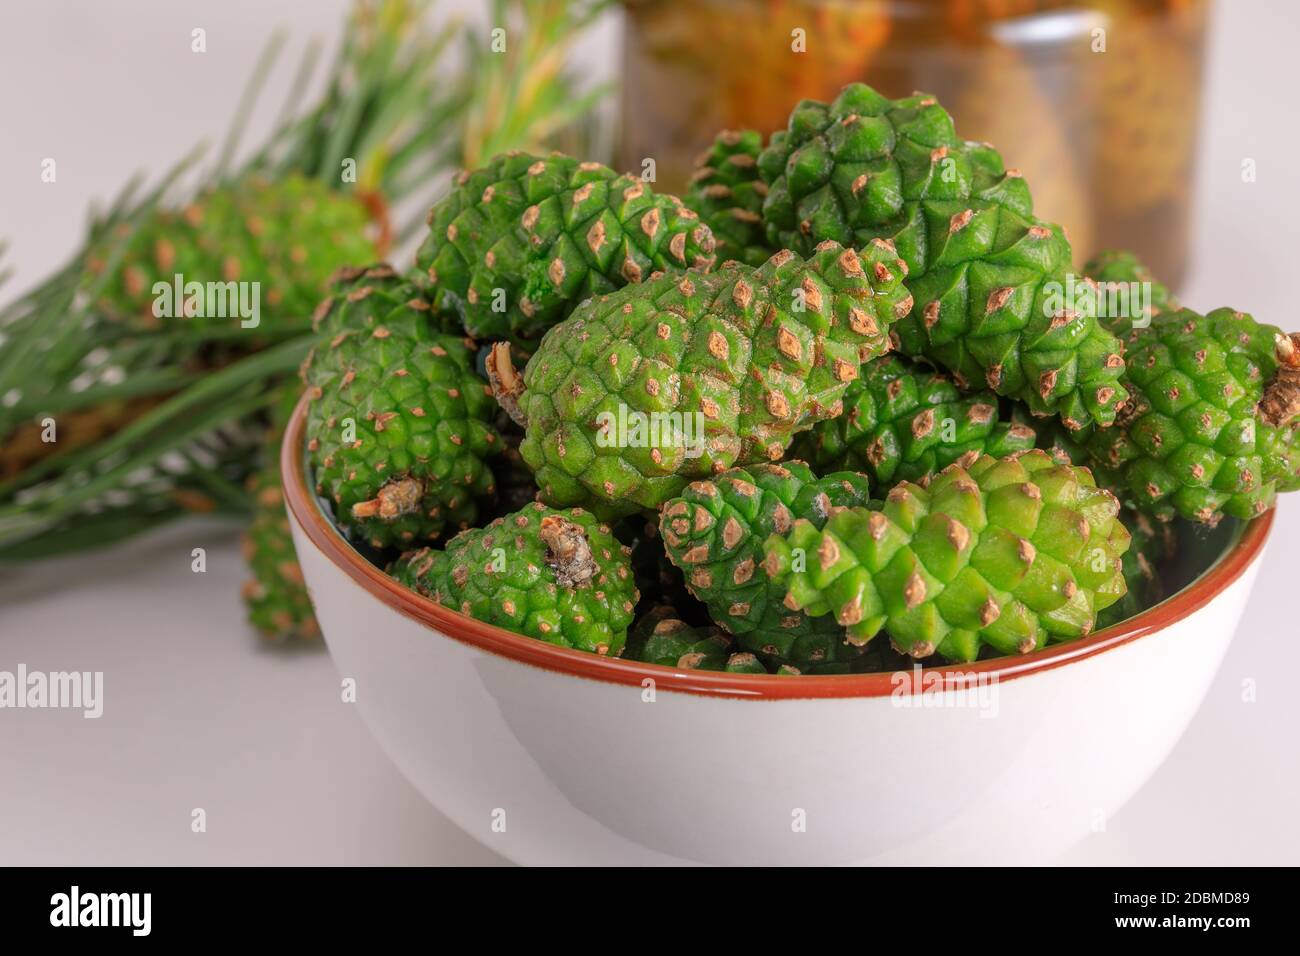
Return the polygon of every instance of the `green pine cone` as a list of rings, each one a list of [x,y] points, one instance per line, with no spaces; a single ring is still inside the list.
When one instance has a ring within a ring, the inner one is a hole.
[[[311,640],[319,638],[320,632],[296,556],[284,503],[279,465],[274,463],[254,474],[249,483],[253,507],[252,519],[243,536],[243,556],[251,575],[242,592],[250,623],[270,641]]]
[[[1027,653],[1047,643],[1084,637],[1094,629],[1097,613],[1123,596],[1122,556],[1129,544],[1129,534],[1117,517],[1119,506],[1113,495],[1096,487],[1089,470],[1055,463],[1045,452],[1036,450],[1004,459],[981,457],[968,468],[952,465],[925,485],[897,484],[878,509],[855,507],[836,512],[819,531],[811,521],[799,520],[787,535],[772,534],[765,545],[768,574],[789,589],[787,604],[815,616],[831,615],[846,628],[849,640],[865,644],[885,627],[898,648],[920,659],[936,652],[952,661],[972,661],[986,647],[999,654]]]
[[[615,657],[621,655],[638,597],[626,548],[590,514],[580,509],[557,511],[535,502],[513,515],[494,520],[484,528],[465,531],[448,541],[444,551],[420,550],[402,557],[389,572],[398,581],[440,604],[480,620],[550,643]]]
[[[908,300],[900,282],[906,268],[884,241],[869,245],[863,255],[828,242],[806,260],[782,251],[757,270],[734,262],[709,275],[664,276],[587,302],[547,335],[519,378],[507,361],[489,369],[498,398],[528,430],[520,451],[536,476],[545,501],[557,506],[580,504],[613,515],[654,508],[680,492],[689,480],[714,475],[732,466],[780,459],[794,434],[841,412],[841,397],[863,363],[885,352],[889,325],[907,310]]]
[[[969,461],[981,454],[1002,457],[1034,447],[1039,432],[1026,421],[1002,421],[997,397],[987,392],[962,394],[949,378],[891,353],[864,366],[860,378],[851,383],[844,394],[842,415],[819,423],[797,437],[791,448],[791,456],[806,458],[818,471],[860,471],[870,476],[875,487],[888,487],[901,480],[919,481],[957,461]]]
[[[718,262],[737,260],[753,266],[761,265],[777,250],[768,242],[762,216],[762,206],[768,190],[758,171],[757,160],[762,148],[762,136],[754,130],[736,131],[727,130],[719,133],[711,147],[699,156],[684,201],[712,231],[716,243],[715,250]]]
[[[825,239],[859,247],[875,238],[891,238],[909,268],[908,287],[915,300],[911,315],[895,327],[899,350],[912,357],[923,356],[955,373],[960,383],[983,383],[1000,395],[1019,399],[1037,413],[1058,415],[1071,428],[1110,423],[1126,396],[1119,382],[1124,362],[1118,340],[1087,311],[1066,308],[1063,297],[1071,267],[1071,248],[1060,227],[1034,219],[1029,191],[1019,173],[1007,170],[994,148],[959,140],[949,114],[927,93],[891,101],[861,83],[848,85],[830,105],[805,99],[792,112],[787,129],[773,135],[758,163],[770,190],[762,211],[771,243],[803,253]]]
[[[375,241],[367,236],[371,215],[357,198],[296,174],[273,182],[255,178],[210,190],[182,210],[156,209],[131,232],[120,264],[103,289],[99,305],[109,315],[142,328],[182,322],[195,329],[238,327],[242,320],[232,300],[217,309],[226,315],[193,314],[182,318],[179,307],[174,308],[175,318],[154,316],[155,282],[172,285],[178,273],[186,283],[258,282],[260,324],[249,333],[269,335],[305,325],[334,271],[350,263],[373,261],[378,255]],[[106,245],[90,254],[90,274],[102,271],[108,251]]]
[[[1093,257],[1084,267],[1084,274],[1096,282],[1100,294],[1106,298],[1107,307],[1098,309],[1098,320],[1111,331],[1122,337],[1131,332],[1135,320],[1141,318],[1140,327],[1148,323],[1151,317],[1180,307],[1166,286],[1159,282],[1147,266],[1133,253],[1122,250],[1106,250]]]
[[[456,310],[470,336],[537,338],[584,300],[651,277],[654,272],[712,267],[714,239],[708,227],[675,197],[656,194],[641,178],[618,174],[603,165],[556,154],[543,158],[515,151],[497,156],[485,168],[460,174],[451,193],[432,208],[429,217],[430,232],[417,254],[417,265],[428,274],[437,306]]]
[[[819,529],[835,509],[867,504],[870,488],[865,476],[847,471],[818,479],[803,461],[731,469],[713,479],[689,483],[680,497],[667,501],[661,513],[660,530],[670,560],[685,573],[687,586],[707,606],[714,622],[736,636],[741,647],[776,663],[805,664],[831,662],[855,657],[861,650],[845,644],[843,627],[829,617],[812,617],[784,606],[785,588],[768,578],[763,565],[764,543],[770,535],[787,533],[798,518]]]
[[[491,494],[495,484],[486,459],[501,452],[503,443],[492,422],[496,410],[487,387],[474,371],[475,349],[472,342],[436,332],[430,320],[428,303],[391,270],[382,267],[345,276],[345,284],[317,314],[320,340],[302,368],[310,402],[306,433],[318,492],[333,503],[339,526],[377,547],[436,539],[444,530],[471,526],[476,517],[475,499]]]
[[[1148,516],[1123,508],[1119,517],[1131,534],[1131,545],[1122,558],[1123,574],[1128,589],[1122,599],[1098,613],[1097,628],[1108,627],[1126,620],[1163,600],[1165,593],[1160,571],[1175,553],[1176,539],[1173,523],[1153,522]]]
[[[700,628],[692,627],[679,618],[675,609],[669,606],[657,606],[641,617],[632,629],[623,656],[627,659],[681,669],[742,673],[768,673],[754,654],[735,651],[733,639],[726,632],[716,627]]]
[[[251,475],[248,481],[252,518],[242,537],[243,556],[250,576],[241,590],[250,623],[271,642],[310,641],[317,639],[320,633],[296,555],[284,502],[279,464],[279,453],[285,430],[301,394],[301,382],[289,379],[278,386],[269,410],[269,424],[264,439],[262,468]]]
[[[1271,507],[1279,490],[1293,490],[1300,482],[1295,447],[1300,418],[1297,352],[1290,338],[1246,314],[1223,308],[1203,316],[1186,308],[1153,316],[1150,327],[1133,329],[1127,339],[1127,381],[1132,397],[1114,428],[1096,431],[1086,443],[1100,480],[1120,490],[1128,505],[1166,521],[1177,515],[1211,526],[1227,515],[1248,520]]]

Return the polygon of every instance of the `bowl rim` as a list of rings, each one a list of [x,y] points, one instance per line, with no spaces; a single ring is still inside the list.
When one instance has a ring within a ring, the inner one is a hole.
[[[480,621],[443,606],[399,584],[359,554],[325,515],[306,479],[301,449],[308,401],[305,395],[294,409],[281,446],[280,460],[286,511],[325,558],[386,606],[450,639],[523,664],[604,683],[645,686],[703,696],[758,700],[887,697],[899,694],[900,683],[916,692],[932,689],[960,689],[987,682],[1000,682],[1043,672],[1106,652],[1160,631],[1200,610],[1243,575],[1263,550],[1274,521],[1274,507],[1248,522],[1223,554],[1193,582],[1163,602],[1122,623],[1074,641],[1051,645],[1027,654],[962,664],[949,664],[920,668],[920,681],[901,682],[899,674],[915,678],[917,670],[859,674],[782,676],[694,671],[607,657],[554,645]]]

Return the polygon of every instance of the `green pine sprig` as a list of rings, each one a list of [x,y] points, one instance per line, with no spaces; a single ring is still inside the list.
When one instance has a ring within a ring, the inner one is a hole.
[[[132,330],[97,313],[92,303],[119,264],[133,229],[156,210],[184,202],[186,197],[254,175],[277,179],[293,173],[315,176],[337,188],[377,192],[391,208],[404,204],[414,211],[394,229],[399,243],[413,236],[450,170],[506,148],[534,148],[574,125],[606,90],[580,92],[564,61],[570,44],[609,4],[609,0],[495,0],[491,17],[511,26],[516,41],[505,57],[492,52],[484,37],[451,19],[432,31],[424,25],[430,0],[359,0],[326,76],[325,91],[307,110],[298,107],[320,61],[320,46],[308,46],[270,137],[240,162],[247,123],[284,47],[284,35],[273,35],[256,65],[213,165],[184,190],[180,184],[197,169],[204,150],[193,150],[147,192],[137,176],[91,224],[80,249],[57,272],[0,311],[0,561],[33,559],[114,542],[198,509],[241,514],[249,506],[241,485],[261,456],[266,406],[277,383],[290,376],[309,347],[308,316],[281,341],[249,341],[243,330]],[[4,477],[3,440],[22,424],[142,397],[157,397],[158,402],[114,433],[87,446],[53,452],[16,475]],[[87,258],[93,248],[104,254],[103,267],[88,279]],[[357,183],[344,183],[339,174],[346,159],[356,161]],[[448,52],[464,43],[464,68],[450,67]]]

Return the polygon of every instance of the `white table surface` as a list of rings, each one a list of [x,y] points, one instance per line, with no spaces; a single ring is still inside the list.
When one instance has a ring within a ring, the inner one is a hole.
[[[0,864],[489,864],[503,862],[426,804],[381,753],[350,704],[340,701],[338,677],[326,653],[279,654],[262,647],[246,627],[236,593],[244,576],[232,527],[194,520],[105,552],[0,572],[0,670],[104,670],[104,716],[90,721],[71,711],[0,710]],[[90,4],[12,0],[0,12],[0,114],[6,117],[6,149],[0,151],[0,232],[17,239],[12,258],[28,282],[65,254],[88,197],[104,194],[140,163],[146,130],[151,168],[160,169],[215,120],[181,109],[174,128],[159,129],[155,109],[182,108],[188,94],[167,83],[147,90],[125,64],[158,57],[166,32],[197,20],[244,25],[295,19],[305,30],[332,25],[339,5],[235,0],[203,14],[153,18],[168,5],[158,0],[118,3],[132,21],[115,24]],[[1300,501],[1284,501],[1253,600],[1207,699],[1175,751],[1136,798],[1059,862],[1075,864],[1276,864],[1300,862],[1300,741],[1292,676],[1300,670],[1296,569],[1300,567]],[[1199,308],[1230,304],[1280,324],[1300,327],[1289,294],[1297,267],[1292,225],[1300,215],[1300,178],[1293,173],[1300,140],[1288,91],[1296,23],[1290,4],[1234,1],[1222,10],[1214,28],[1194,274],[1182,297]],[[22,185],[52,142],[72,159],[57,190]],[[227,115],[235,93],[210,78],[203,81],[216,123]],[[226,65],[246,70],[257,42],[239,33]],[[1242,184],[1239,171],[1245,157],[1258,162],[1258,182]],[[207,572],[192,573],[190,551],[207,548]],[[193,809],[206,811],[207,832],[191,832]],[[1255,685],[1255,702],[1242,700],[1246,681]],[[71,44],[84,45],[84,56],[68,57]]]

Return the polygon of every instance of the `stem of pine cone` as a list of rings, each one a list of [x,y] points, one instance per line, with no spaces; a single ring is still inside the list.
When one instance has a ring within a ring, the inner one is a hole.
[[[1276,356],[1279,364],[1275,376],[1265,389],[1259,405],[1259,415],[1263,422],[1274,427],[1281,427],[1300,415],[1300,333],[1291,333],[1287,335],[1278,335],[1276,342]]]
[[[588,584],[596,574],[598,569],[585,531],[581,525],[556,515],[547,515],[542,519],[539,534],[548,547],[546,559],[556,574],[556,582],[560,587],[575,588]]]
[[[510,345],[506,342],[498,342],[492,346],[486,358],[485,363],[491,389],[498,403],[516,424],[527,428],[527,418],[518,401],[525,391],[523,379],[514,368],[510,353]]]
[[[378,261],[386,259],[393,243],[393,226],[388,205],[380,191],[372,189],[358,191],[358,198],[366,210],[372,222],[377,228],[375,243]]]

